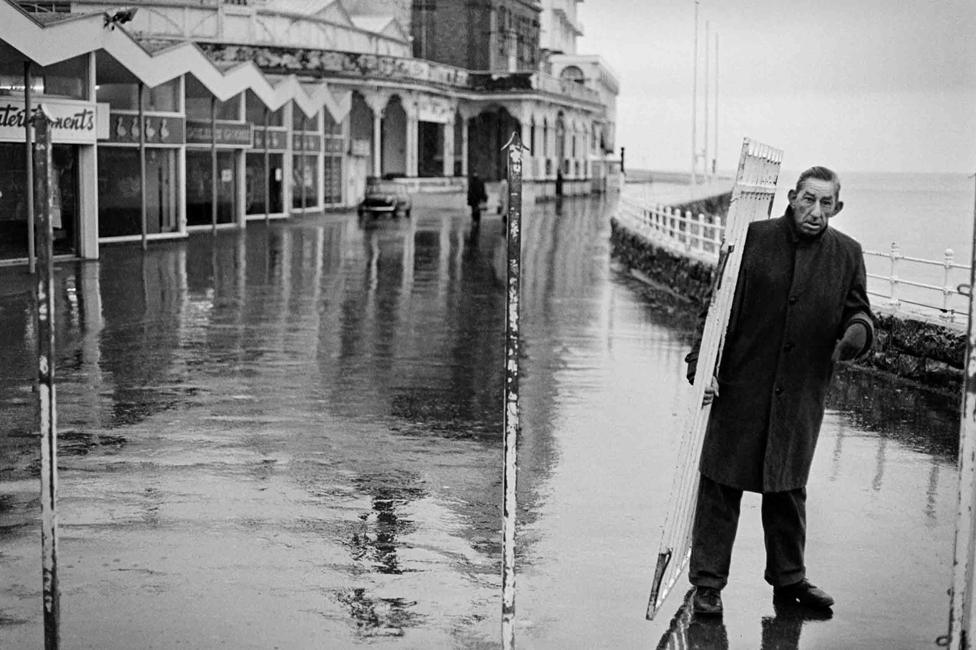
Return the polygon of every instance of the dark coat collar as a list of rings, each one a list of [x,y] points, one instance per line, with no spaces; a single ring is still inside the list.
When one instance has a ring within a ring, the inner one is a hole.
[[[807,236],[802,234],[797,230],[791,206],[787,206],[784,214],[779,220],[782,227],[791,241],[794,245],[818,242],[822,238],[829,228],[829,223],[817,234],[813,236]]]

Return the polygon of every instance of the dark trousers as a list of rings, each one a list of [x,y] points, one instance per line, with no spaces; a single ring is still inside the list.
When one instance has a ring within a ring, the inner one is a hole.
[[[727,583],[732,552],[740,511],[742,490],[717,483],[701,475],[692,536],[692,547],[689,568],[689,578],[692,585],[722,589]],[[797,583],[805,577],[804,554],[806,532],[805,487],[790,491],[763,493],[761,510],[766,554],[765,580],[774,587]]]

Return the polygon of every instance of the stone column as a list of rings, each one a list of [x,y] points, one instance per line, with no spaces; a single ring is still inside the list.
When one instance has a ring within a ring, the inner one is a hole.
[[[407,97],[403,102],[403,107],[406,114],[406,132],[405,136],[406,160],[406,173],[408,177],[417,177],[419,173],[418,156],[419,140],[418,133],[419,125],[418,110],[414,99]]]
[[[454,119],[451,119],[443,125],[444,130],[443,145],[443,175],[446,177],[452,177],[454,174],[454,150],[455,142],[454,138],[455,124]]]
[[[389,99],[389,95],[385,93],[364,91],[360,91],[366,104],[371,110],[373,114],[373,176],[380,176],[382,172],[382,122],[384,115],[386,106]]]
[[[382,125],[383,111],[374,111],[373,132],[373,176],[380,176],[382,168],[381,164],[382,152]]]

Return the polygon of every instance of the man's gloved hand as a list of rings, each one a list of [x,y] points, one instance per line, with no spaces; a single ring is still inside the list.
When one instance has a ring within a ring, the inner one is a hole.
[[[867,328],[863,323],[855,322],[848,326],[843,336],[837,343],[833,352],[832,359],[835,363],[839,361],[846,361],[852,359],[862,351],[867,341]]]

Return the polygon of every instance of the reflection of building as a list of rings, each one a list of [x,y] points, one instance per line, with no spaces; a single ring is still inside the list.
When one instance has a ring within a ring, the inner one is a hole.
[[[26,197],[25,96],[29,87],[32,105],[43,104],[56,119],[54,157],[57,212],[56,253],[96,259],[101,242],[182,237],[197,229],[241,227],[248,221],[356,204],[370,175],[401,176],[415,193],[433,187],[461,192],[471,170],[492,181],[505,173],[501,146],[516,128],[529,148],[523,175],[535,197],[552,195],[557,174],[563,177],[565,194],[585,193],[605,185],[591,182],[614,147],[616,79],[599,57],[575,55],[576,0],[459,0],[447,3],[424,0],[215,0],[136,3],[136,11],[118,11],[116,6],[95,0],[64,3],[0,1],[0,260],[26,259],[31,210]]]

